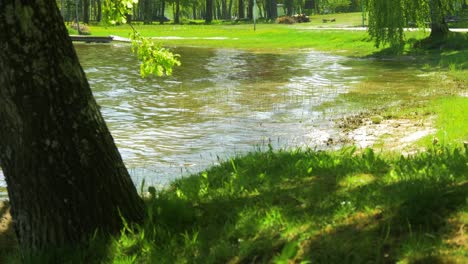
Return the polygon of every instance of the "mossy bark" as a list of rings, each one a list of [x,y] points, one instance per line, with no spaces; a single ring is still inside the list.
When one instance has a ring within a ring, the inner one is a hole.
[[[6,178],[15,228],[23,252],[35,252],[84,242],[97,230],[113,233],[119,231],[122,226],[121,216],[132,222],[141,222],[144,217],[144,206],[132,182],[95,101],[54,0],[5,0],[0,3],[0,161]]]

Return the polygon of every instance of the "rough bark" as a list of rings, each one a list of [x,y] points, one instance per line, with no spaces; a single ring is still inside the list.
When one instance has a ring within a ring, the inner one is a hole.
[[[29,253],[84,242],[97,230],[114,233],[122,228],[121,215],[129,222],[141,222],[144,217],[144,206],[130,178],[94,99],[54,0],[2,0],[0,6],[0,160],[5,175],[17,235],[22,249]]]

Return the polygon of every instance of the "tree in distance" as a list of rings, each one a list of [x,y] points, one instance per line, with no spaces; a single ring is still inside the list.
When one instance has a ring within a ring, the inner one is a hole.
[[[413,23],[420,27],[425,27],[429,22],[431,29],[430,39],[438,39],[446,37],[449,32],[445,17],[451,12],[461,8],[464,0],[405,0],[397,1],[375,0],[367,0],[366,4],[369,17],[369,34],[375,40],[377,47],[381,44],[389,43],[393,46],[402,46],[404,39],[404,28]]]

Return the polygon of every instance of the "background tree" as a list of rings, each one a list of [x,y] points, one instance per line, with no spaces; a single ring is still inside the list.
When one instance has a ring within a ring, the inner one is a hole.
[[[413,22],[420,27],[425,27],[425,22],[430,21],[431,29],[430,38],[438,38],[445,37],[448,33],[448,27],[445,18],[449,13],[461,7],[461,0],[398,0],[394,1],[374,0],[367,0],[366,6],[369,16],[369,34],[375,41],[377,46],[384,43],[389,43],[393,46],[401,46],[404,40],[404,28]]]
[[[211,23],[213,19],[213,0],[206,0],[206,4],[205,19],[205,23]]]
[[[245,11],[244,0],[238,0],[238,19],[242,19],[245,18]]]
[[[122,216],[129,222],[141,222],[144,217],[144,206],[130,178],[94,99],[84,73],[80,65],[55,1],[45,0],[23,1],[5,0],[0,2],[0,103],[0,160],[7,182],[12,215],[15,222],[15,229],[23,252],[34,252],[84,242],[98,229],[104,232],[116,233],[122,228]]]
[[[82,12],[83,22],[87,24],[89,24],[89,19],[90,11],[89,9],[90,5],[90,1],[88,0],[83,0],[82,3]]]

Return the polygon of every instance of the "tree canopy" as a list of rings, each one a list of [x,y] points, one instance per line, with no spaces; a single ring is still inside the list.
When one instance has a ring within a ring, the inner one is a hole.
[[[375,41],[377,46],[388,43],[393,46],[400,46],[404,40],[404,28],[410,26],[424,27],[429,23],[431,27],[431,37],[443,36],[448,33],[448,29],[445,18],[450,12],[461,8],[464,0],[367,0],[366,6],[369,16],[369,34]]]

